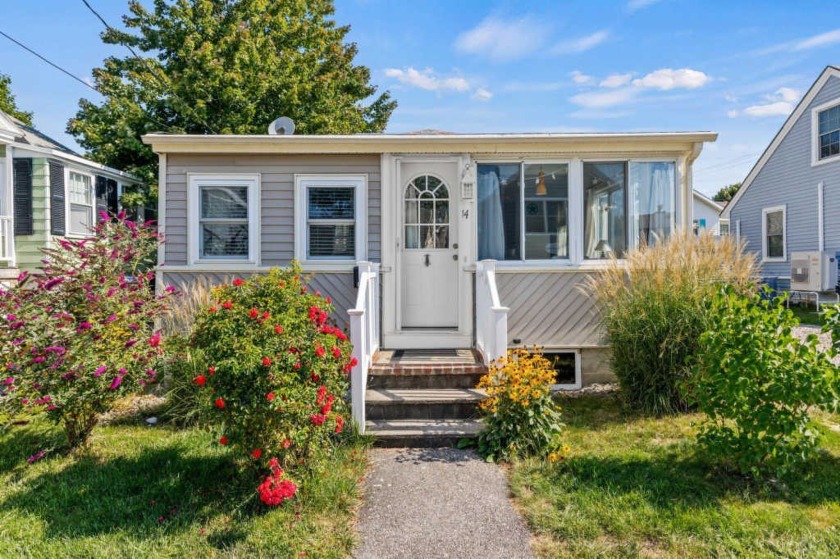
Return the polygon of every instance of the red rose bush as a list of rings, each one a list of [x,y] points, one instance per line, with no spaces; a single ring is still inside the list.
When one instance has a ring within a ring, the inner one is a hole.
[[[204,354],[209,365],[208,370],[192,379],[197,389],[202,392],[219,429],[219,444],[226,445],[259,468],[268,469],[270,473],[259,487],[260,500],[269,505],[276,505],[294,495],[297,488],[284,474],[281,464],[287,469],[305,464],[329,448],[332,438],[343,430],[348,407],[345,398],[349,385],[349,372],[353,364],[350,345],[345,333],[330,322],[331,300],[309,290],[302,282],[297,264],[288,269],[273,269],[268,274],[241,279],[213,288],[213,303],[200,312],[196,320],[193,342]]]
[[[148,271],[150,259],[156,252],[160,239],[150,223],[143,225],[132,222],[122,213],[114,217],[103,213],[90,238],[77,240],[59,239],[54,248],[46,250],[43,270],[35,274],[22,274],[16,287],[0,292],[0,367],[0,403],[15,412],[44,412],[52,420],[63,425],[71,447],[85,443],[100,414],[109,410],[114,401],[156,380],[155,366],[162,353],[162,338],[153,325],[168,309],[168,300],[176,294],[172,288],[155,297],[152,286],[153,272]]]

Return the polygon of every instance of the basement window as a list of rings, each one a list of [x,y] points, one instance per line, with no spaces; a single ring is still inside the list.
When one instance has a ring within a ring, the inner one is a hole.
[[[573,390],[581,388],[580,353],[576,351],[547,351],[543,354],[551,363],[555,373],[555,377],[552,389],[559,390]]]

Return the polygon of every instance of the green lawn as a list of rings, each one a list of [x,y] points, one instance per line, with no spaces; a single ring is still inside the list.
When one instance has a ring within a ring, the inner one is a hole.
[[[570,458],[557,464],[534,460],[514,464],[510,471],[511,486],[518,505],[536,534],[536,551],[546,557],[840,557],[840,429],[838,416],[820,415],[819,420],[825,428],[824,454],[790,479],[753,483],[737,476],[720,472],[695,453],[692,424],[701,418],[697,415],[656,419],[624,413],[614,397],[563,398]]]
[[[817,313],[815,306],[807,306],[799,304],[794,304],[789,307],[790,309],[799,320],[801,324],[820,325],[820,326],[825,322],[822,313]]]
[[[362,443],[337,448],[333,459],[316,478],[298,479],[302,486],[296,499],[269,511],[259,503],[255,490],[257,482],[238,473],[228,452],[215,443],[212,434],[201,430],[176,430],[163,426],[118,425],[96,428],[89,452],[75,455],[53,454],[30,466],[25,459],[43,447],[60,444],[59,432],[46,425],[37,423],[0,434],[0,556],[5,557],[326,557],[347,557],[354,543],[353,518],[360,496],[358,482],[366,467],[365,449]]]

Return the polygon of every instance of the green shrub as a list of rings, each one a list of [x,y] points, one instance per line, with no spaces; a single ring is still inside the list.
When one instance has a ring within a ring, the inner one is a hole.
[[[698,357],[690,383],[691,400],[708,416],[699,429],[698,440],[702,447],[714,457],[745,474],[784,473],[813,454],[818,445],[818,431],[809,416],[809,406],[836,409],[838,398],[838,377],[836,369],[818,347],[818,338],[812,334],[802,341],[791,333],[798,320],[784,305],[784,300],[764,298],[758,293],[741,294],[730,288],[721,288],[704,304],[709,316],[709,329],[700,336]]]
[[[350,344],[342,331],[328,323],[331,301],[309,291],[301,281],[299,268],[296,264],[288,270],[274,269],[267,274],[218,286],[212,290],[213,303],[198,314],[192,342],[202,353],[208,368],[193,379],[220,432],[219,443],[229,445],[257,466],[268,467],[276,460],[285,467],[304,463],[328,447],[331,437],[342,431],[348,407],[345,398],[349,386],[348,375],[353,364]]]
[[[45,412],[52,421],[63,425],[70,447],[84,444],[98,420],[98,415],[107,411],[116,400],[154,381],[156,377],[155,367],[162,354],[162,336],[154,330],[154,321],[165,313],[172,288],[156,298],[151,288],[153,273],[146,270],[149,259],[156,252],[160,239],[152,227],[133,223],[122,214],[113,218],[105,214],[93,230],[91,238],[80,240],[59,239],[56,246],[45,251],[44,269],[35,275],[22,274],[20,285],[0,294],[0,364],[7,375],[3,383],[9,410]]]
[[[523,349],[509,350],[506,358],[492,364],[491,368],[480,380],[478,388],[486,390],[488,397],[480,403],[484,428],[478,438],[478,452],[491,461],[506,460],[512,457],[533,455],[542,456],[557,448],[562,427],[560,408],[552,398],[550,390],[555,374],[550,362],[534,348],[534,352]]]
[[[679,387],[689,373],[691,359],[697,354],[699,337],[707,327],[702,303],[720,284],[733,285],[740,291],[748,291],[755,279],[754,257],[747,255],[730,238],[716,239],[710,235],[695,236],[689,232],[676,234],[663,244],[641,247],[628,253],[625,260],[611,260],[604,270],[590,277],[587,290],[599,309],[601,322],[611,347],[611,366],[619,381],[624,399],[631,407],[647,413],[677,413],[688,409],[686,395]]]

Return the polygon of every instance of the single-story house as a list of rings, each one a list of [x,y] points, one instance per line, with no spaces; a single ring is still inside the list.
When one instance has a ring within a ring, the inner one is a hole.
[[[835,255],[840,249],[840,67],[827,66],[800,101],[747,176],[739,190],[721,214],[721,220],[729,224],[730,233],[745,243],[747,248],[758,255],[762,274],[768,282],[782,289],[788,289],[792,270],[791,255],[795,253],[825,251]],[[827,290],[834,286],[822,285]]]
[[[21,271],[32,271],[40,267],[43,256],[41,249],[49,247],[58,238],[82,238],[88,235],[89,227],[94,224],[98,210],[119,211],[119,196],[127,189],[136,187],[142,183],[131,175],[86,159],[46,135],[5,113],[0,110],[0,282],[13,281]]]
[[[708,231],[715,235],[720,235],[719,218],[720,214],[723,209],[723,205],[710,198],[695,189],[693,195],[693,227],[696,232]],[[728,233],[724,228],[724,234]]]

